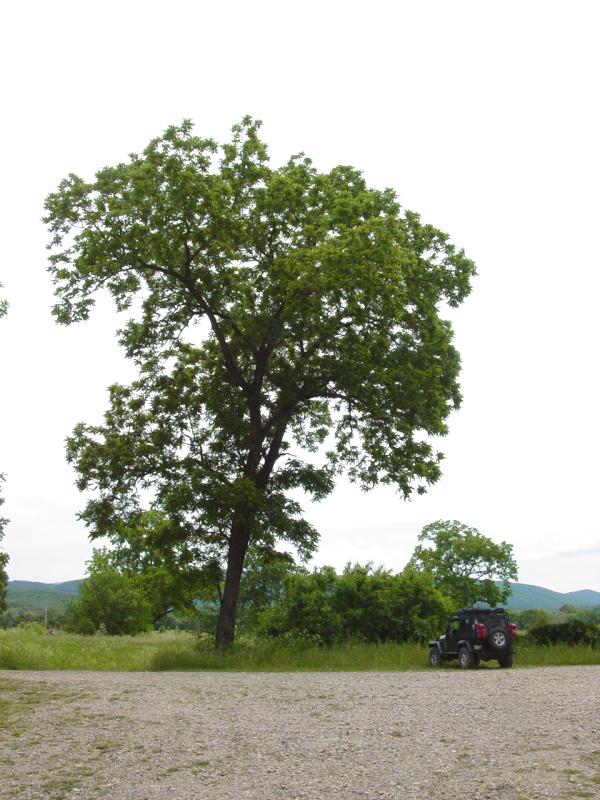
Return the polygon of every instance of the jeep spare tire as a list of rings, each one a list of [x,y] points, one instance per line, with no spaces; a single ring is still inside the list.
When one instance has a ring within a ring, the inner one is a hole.
[[[490,647],[496,651],[503,651],[507,649],[509,642],[508,632],[501,627],[496,627],[489,630],[488,637]]]

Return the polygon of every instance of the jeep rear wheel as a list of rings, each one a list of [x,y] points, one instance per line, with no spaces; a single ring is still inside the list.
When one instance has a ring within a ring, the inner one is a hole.
[[[474,663],[473,654],[469,651],[467,647],[461,647],[459,651],[458,656],[459,665],[461,669],[469,669],[473,667]]]
[[[498,657],[498,663],[501,668],[509,668],[513,666],[513,654],[508,654],[503,656]]]
[[[442,659],[440,651],[436,648],[430,648],[429,655],[429,665],[432,667],[438,667],[441,665]]]
[[[489,632],[488,636],[490,645],[495,651],[502,651],[506,649],[509,642],[508,633],[502,628],[492,628]]]

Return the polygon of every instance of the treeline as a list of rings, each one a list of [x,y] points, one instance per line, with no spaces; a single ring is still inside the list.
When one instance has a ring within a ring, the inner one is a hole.
[[[273,547],[251,547],[246,554],[236,612],[236,631],[263,637],[303,638],[329,646],[354,639],[367,642],[402,641],[424,641],[440,630],[451,610],[482,600],[494,605],[505,600],[510,590],[509,581],[517,577],[511,544],[496,544],[473,529],[454,521],[440,521],[424,527],[410,562],[398,573],[369,565],[349,564],[339,576],[331,566],[308,571],[286,553],[277,552]],[[174,560],[172,547],[165,547],[163,517],[147,517],[147,526],[123,536],[115,549],[96,550],[88,567],[88,578],[81,583],[79,597],[68,606],[63,628],[88,635],[100,631],[111,635],[128,634],[167,626],[175,613],[201,631],[214,633],[221,608],[225,570],[218,558],[197,563],[185,550],[185,559]]]
[[[309,572],[285,557],[269,559],[265,564],[259,556],[250,554],[244,573],[239,601],[238,632],[260,637],[308,640],[318,644],[331,645],[350,640],[375,641],[424,641],[438,630],[452,609],[452,600],[436,587],[432,576],[409,567],[397,574],[367,565],[348,565],[340,575],[330,566]],[[81,585],[79,597],[73,600],[62,618],[48,618],[49,625],[53,623],[65,630],[83,634],[93,634],[99,631],[110,635],[131,634],[152,629],[181,628],[213,633],[219,609],[218,593],[205,586],[202,598],[196,598],[191,608],[157,606],[157,596],[140,576],[125,575],[112,567],[106,553],[96,553],[89,576]]]
[[[557,611],[527,610],[512,613],[511,616],[532,643],[540,645],[550,645],[561,644],[600,647],[600,607],[590,608],[579,608],[569,605],[565,605]]]
[[[566,604],[557,610],[532,609],[516,611],[511,611],[511,617],[517,624],[520,630],[529,630],[550,626],[561,625],[576,619],[588,624],[595,625],[600,625],[600,606],[587,608]],[[508,605],[510,609],[510,599]]]
[[[75,624],[68,604],[66,608],[61,610],[49,609],[47,613],[10,606],[0,614],[0,629],[9,629],[20,628],[52,632],[64,630],[70,632],[79,632]],[[198,616],[192,612],[171,612],[160,623],[155,625],[151,624],[136,632],[144,632],[152,630],[181,630],[194,631],[198,630]],[[105,626],[102,622],[94,632],[107,632]],[[88,629],[88,633],[92,632]]]
[[[243,598],[241,617],[246,627],[253,628],[258,635],[270,637],[296,637],[330,645],[352,640],[371,642],[396,641],[426,641],[443,625],[452,607],[452,600],[435,586],[433,576],[410,567],[397,574],[367,565],[348,565],[339,576],[332,567],[324,567],[307,574],[291,573],[286,576],[279,597],[268,604],[261,606],[248,597]]]
[[[289,555],[270,548],[250,548],[246,556],[237,606],[237,632],[260,638],[331,646],[347,642],[424,642],[444,630],[448,616],[458,608],[471,606],[479,602],[510,607],[510,580],[517,577],[511,546],[503,542],[498,546],[475,530],[456,522],[437,522],[425,527],[410,561],[400,573],[362,564],[348,564],[340,575],[330,566],[308,571]],[[176,563],[166,556],[151,527],[147,535],[128,539],[118,548],[95,550],[78,594],[63,612],[49,609],[45,626],[88,635],[100,632],[110,635],[134,634],[142,631],[178,628],[214,634],[221,604],[224,569],[217,559],[199,565],[192,561]],[[513,612],[512,618],[536,643],[600,644],[600,610],[564,607],[558,612],[532,611]],[[40,626],[45,616],[28,613],[15,616],[9,608],[0,619],[0,626]]]
[[[400,637],[389,634],[391,630],[406,638],[418,638],[419,619],[431,617],[432,606],[413,604],[411,621],[400,620],[397,615],[402,589],[406,590],[410,580],[408,575],[394,575],[368,566],[355,565],[347,567],[342,575],[337,575],[330,566],[312,573],[297,567],[292,571],[289,566],[273,565],[259,574],[251,563],[245,574],[240,601],[239,629],[242,633],[269,636],[304,636],[325,642],[334,642],[353,637],[370,641]],[[600,627],[600,607],[588,608],[565,605],[559,610],[530,609],[510,612],[511,620],[517,623],[519,631],[540,644],[556,642],[589,643],[597,637]],[[81,632],[79,610],[76,615],[68,606],[48,609],[47,613],[10,606],[0,616],[0,628],[32,627]],[[158,621],[144,620],[142,630],[175,630],[212,632],[219,602],[210,599],[196,602],[193,609],[172,610]],[[127,619],[127,609],[113,605],[96,608],[97,626],[85,624],[88,634],[97,630],[107,632],[105,621],[109,614],[117,612],[117,619]],[[418,600],[417,585],[413,583],[413,600]],[[285,600],[286,584],[290,587],[289,599]],[[420,589],[427,588],[428,581],[421,580]]]
[[[409,566],[397,574],[368,565],[349,564],[340,575],[330,566],[308,572],[285,556],[264,561],[258,554],[251,554],[245,570],[239,605],[238,631],[247,635],[293,643],[300,641],[329,646],[349,641],[376,642],[423,642],[442,631],[448,616],[456,607],[455,600],[437,588],[432,575]],[[97,552],[92,562],[89,578],[81,584],[81,596],[73,600],[65,612],[49,610],[46,618],[47,630],[60,629],[83,634],[93,634],[99,631],[110,635],[129,634],[150,630],[184,630],[213,633],[219,606],[218,598],[206,590],[204,599],[196,600],[191,608],[170,609],[158,619],[153,618],[157,608],[145,594],[149,589],[138,576],[124,575],[112,567],[107,553]],[[543,645],[563,643],[600,647],[600,608],[583,609],[565,605],[558,611],[531,610],[511,612],[511,618],[530,642]],[[45,615],[31,612],[11,613],[10,609],[0,616],[1,627],[30,627],[42,629]]]

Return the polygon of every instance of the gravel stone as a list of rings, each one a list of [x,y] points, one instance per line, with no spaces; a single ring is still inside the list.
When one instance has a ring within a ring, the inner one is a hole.
[[[0,672],[5,698],[20,703],[37,692],[40,699],[29,706],[17,735],[0,725],[0,800],[92,800],[238,800],[351,800],[355,798],[406,800],[442,799],[468,796],[482,800],[538,800],[582,796],[600,799],[600,666],[531,669],[373,673],[182,673]]]

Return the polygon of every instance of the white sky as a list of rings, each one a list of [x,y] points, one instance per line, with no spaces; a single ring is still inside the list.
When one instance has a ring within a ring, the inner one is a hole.
[[[141,148],[168,125],[191,116],[200,135],[225,139],[231,125],[247,113],[259,118],[275,164],[303,149],[322,170],[344,162],[362,169],[371,185],[394,187],[404,205],[448,232],[479,266],[472,296],[455,315],[456,341],[463,358],[463,407],[450,421],[443,478],[427,495],[405,504],[388,488],[366,495],[344,482],[327,501],[307,510],[323,534],[317,564],[371,560],[399,570],[409,558],[421,526],[436,519],[457,519],[514,544],[522,581],[564,591],[600,587],[600,524],[596,505],[600,454],[598,350],[599,257],[597,243],[600,174],[598,97],[600,12],[596,2],[344,2],[119,2],[51,2],[5,3],[0,38],[2,76],[2,292],[12,306],[1,323],[0,470],[6,473],[4,513],[12,519],[4,543],[10,555],[9,578],[57,581],[81,576],[92,548],[74,514],[85,505],[64,458],[64,440],[77,421],[97,422],[107,404],[106,385],[133,376],[114,342],[116,319],[109,305],[101,306],[88,323],[60,329],[51,318],[52,291],[46,272],[45,230],[40,221],[44,196],[70,171],[85,177]]]

